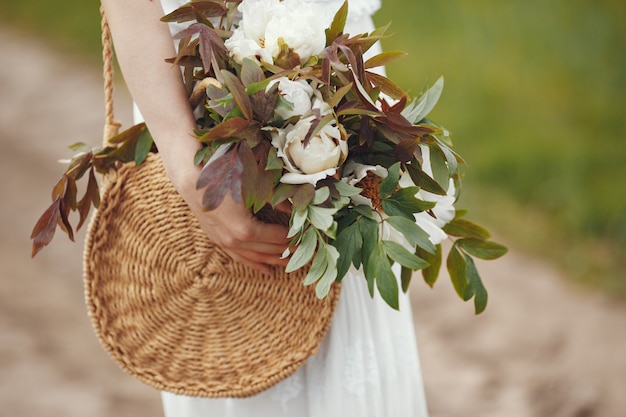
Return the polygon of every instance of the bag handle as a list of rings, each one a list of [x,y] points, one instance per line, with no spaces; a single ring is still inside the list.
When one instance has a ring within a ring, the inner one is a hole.
[[[103,58],[103,72],[105,100],[105,123],[103,135],[103,145],[106,146],[111,138],[117,135],[122,124],[114,118],[113,90],[113,48],[110,30],[105,14],[104,9],[101,4],[100,8],[101,20],[101,40],[103,48],[102,56]]]

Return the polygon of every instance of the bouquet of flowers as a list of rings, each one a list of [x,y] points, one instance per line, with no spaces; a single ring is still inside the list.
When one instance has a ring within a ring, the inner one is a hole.
[[[364,54],[384,36],[386,28],[352,36],[344,33],[348,2],[326,21],[324,7],[287,0],[192,1],[164,17],[163,22],[187,22],[187,27],[175,36],[180,39],[177,56],[168,60],[181,68],[198,124],[195,134],[203,146],[193,162],[203,166],[196,187],[204,189],[203,206],[207,211],[218,207],[228,192],[233,200],[257,212],[267,205],[291,204],[288,238],[292,240],[283,257],[290,257],[287,272],[311,265],[303,285],[314,285],[317,297],[326,297],[332,284],[342,279],[350,268],[362,268],[371,296],[377,290],[390,307],[397,308],[399,290],[406,291],[414,271],[420,270],[427,284],[434,285],[442,263],[442,241],[453,236],[446,264],[456,291],[465,301],[474,298],[476,314],[484,310],[488,297],[472,258],[494,259],[506,253],[506,247],[489,240],[489,232],[464,218],[465,212],[454,209],[460,188],[459,164],[464,160],[451,149],[449,131],[427,118],[440,96],[443,86],[442,78],[412,101],[400,87],[375,69],[406,55],[392,50],[364,60]],[[67,216],[73,209],[81,214],[77,229],[83,224],[92,205],[98,207],[99,193],[94,171],[105,172],[123,162],[143,163],[148,153],[156,150],[145,124],[138,124],[117,135],[107,147],[92,149],[81,143],[70,147],[77,153],[53,191],[53,202],[33,229],[33,255],[50,242],[58,224],[73,239],[73,229]],[[88,175],[85,196],[77,202],[76,181]],[[391,270],[394,262],[401,265],[401,282]]]

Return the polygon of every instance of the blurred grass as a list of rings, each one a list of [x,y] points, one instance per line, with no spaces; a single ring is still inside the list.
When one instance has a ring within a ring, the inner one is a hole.
[[[381,25],[391,21],[392,37],[384,42],[384,49],[400,49],[410,53],[410,57],[389,67],[389,74],[405,88],[417,93],[443,73],[447,85],[432,118],[451,130],[456,149],[468,160],[462,204],[469,207],[475,218],[512,241],[513,245],[558,261],[569,276],[617,295],[626,296],[626,187],[622,184],[626,176],[626,22],[626,3],[622,1],[512,0],[432,1],[387,1],[375,20]]]
[[[442,74],[447,78],[444,94],[432,117],[452,131],[455,147],[468,161],[462,205],[471,208],[471,215],[516,247],[551,258],[559,263],[569,276],[619,296],[626,296],[626,187],[622,184],[626,178],[626,21],[626,3],[621,0],[511,0],[439,1],[387,0],[375,19],[380,26],[391,21],[392,37],[384,42],[384,48],[408,51],[410,57],[389,66],[390,76],[415,95]],[[0,21],[46,39],[63,51],[83,55],[97,63],[100,53],[98,3],[75,0],[60,2],[29,0],[0,3]]]

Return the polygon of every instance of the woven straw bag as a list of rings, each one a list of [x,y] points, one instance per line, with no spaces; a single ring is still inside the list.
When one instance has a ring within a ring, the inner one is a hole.
[[[340,290],[336,284],[326,299],[319,301],[312,288],[302,285],[306,271],[287,274],[277,269],[269,276],[235,263],[201,231],[196,219],[167,177],[158,154],[151,154],[142,165],[127,164],[103,176],[101,203],[90,224],[85,244],[84,269],[86,300],[95,331],[105,349],[124,371],[157,389],[190,396],[215,397],[248,397],[267,389],[294,373],[316,351],[330,325]],[[105,140],[115,132],[111,99],[111,55],[108,28],[103,18],[103,39],[105,47],[105,90],[107,94],[107,124]],[[267,217],[260,217],[266,221],[277,221]]]

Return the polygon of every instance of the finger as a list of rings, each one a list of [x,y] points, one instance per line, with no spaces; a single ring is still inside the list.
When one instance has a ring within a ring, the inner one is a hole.
[[[240,249],[233,252],[251,262],[260,263],[269,265],[280,266],[286,266],[289,261],[289,258],[282,259],[280,255],[276,254],[258,253],[260,252],[249,251],[244,249]]]
[[[233,261],[248,267],[266,274],[271,274],[271,267],[268,265],[260,262],[256,262],[249,259],[234,252],[230,252],[226,250],[225,251],[233,260]]]
[[[287,226],[266,223],[253,219],[253,223],[247,232],[249,239],[244,239],[247,240],[257,242],[271,243],[272,244],[283,245],[287,244],[290,240],[287,236],[289,230]]]
[[[284,213],[291,214],[292,212],[292,204],[288,201],[287,200],[282,202],[273,208]]]

